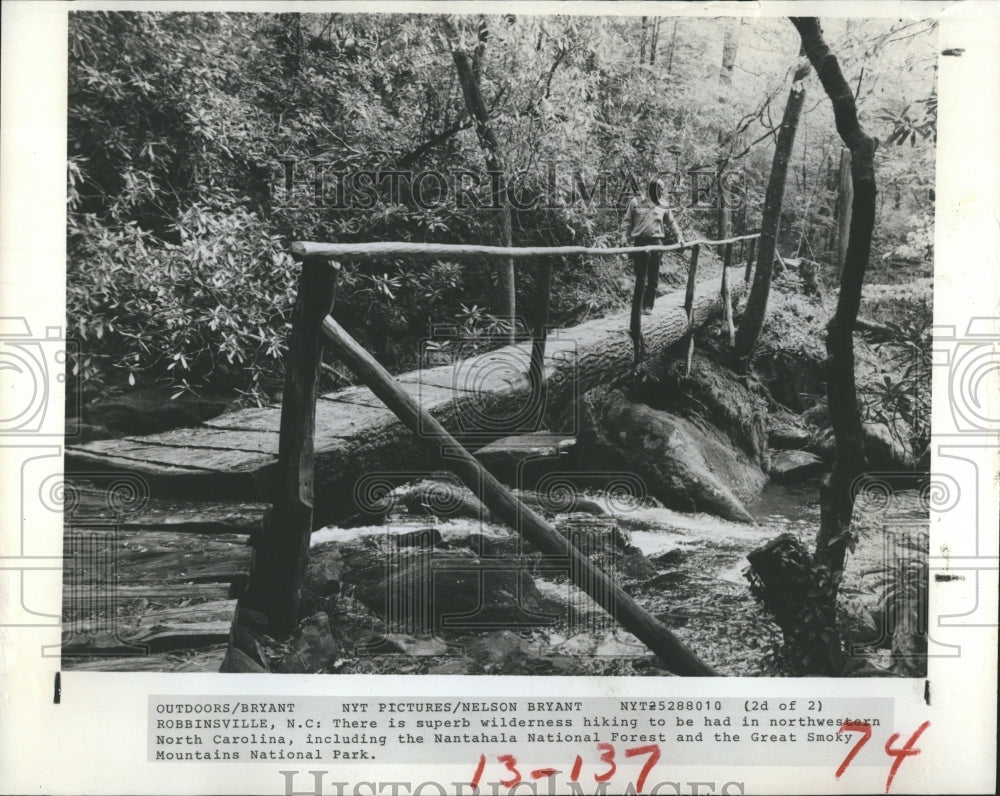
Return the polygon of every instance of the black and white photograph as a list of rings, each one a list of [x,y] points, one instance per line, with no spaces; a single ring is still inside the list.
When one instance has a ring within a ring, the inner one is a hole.
[[[66,542],[76,555],[65,574],[65,668],[328,673],[600,675],[921,676],[925,673],[934,191],[937,55],[933,20],[720,19],[305,13],[165,13],[71,12],[69,20],[67,312],[74,340],[66,463],[76,503],[66,517]]]
[[[994,792],[1000,420],[1000,226],[999,3],[347,2],[22,2],[4,5],[0,348],[0,705],[0,793],[480,794]]]

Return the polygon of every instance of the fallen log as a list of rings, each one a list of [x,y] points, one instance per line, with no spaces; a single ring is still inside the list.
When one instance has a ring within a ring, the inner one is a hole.
[[[66,533],[64,576],[64,603],[77,598],[76,591],[82,587],[107,588],[112,595],[116,586],[146,584],[178,584],[178,595],[186,583],[230,583],[244,576],[248,568],[251,554],[246,535],[200,536],[162,531],[117,531],[113,529],[91,529],[69,528]],[[78,599],[83,600],[92,589],[83,588]]]
[[[263,528],[263,515],[269,507],[265,503],[200,502],[141,499],[133,506],[115,506],[106,490],[97,488],[77,479],[70,478],[66,484],[71,496],[64,509],[64,525],[69,528],[114,528],[120,531],[159,531],[210,535],[227,534],[256,534]]]
[[[148,671],[153,672],[217,672],[226,652],[226,644],[217,644],[208,647],[153,654],[120,657],[105,655],[80,657],[64,654],[61,663],[62,670],[85,671],[120,672]]]
[[[137,472],[145,478],[152,495],[270,502],[274,496],[280,412],[278,408],[244,409],[219,416],[194,429],[183,429],[126,440],[105,440],[67,447],[67,470]],[[320,527],[363,510],[354,489],[373,470],[419,473],[435,466],[417,440],[369,389],[354,386],[323,396],[316,402],[314,526]],[[424,359],[428,367],[397,377],[398,386],[456,437],[478,447],[513,432],[503,425],[507,419],[527,416],[533,402],[529,371],[532,343],[528,341],[443,365]],[[630,372],[635,360],[627,311],[548,333],[544,356],[545,416],[553,430],[574,433],[579,415],[577,401],[584,392]],[[691,327],[683,306],[684,292],[664,295],[644,322],[643,335],[647,357],[654,357],[684,338]],[[700,327],[720,313],[721,279],[698,282],[691,313],[694,327]],[[743,279],[729,279],[734,300],[746,291]],[[566,424],[552,425],[561,416],[570,418]]]

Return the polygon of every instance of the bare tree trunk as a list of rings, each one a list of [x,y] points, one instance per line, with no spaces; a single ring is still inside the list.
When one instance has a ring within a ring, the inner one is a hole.
[[[278,32],[276,37],[282,61],[282,70],[286,77],[296,77],[301,72],[301,62],[303,46],[303,37],[301,25],[301,15],[297,13],[282,13],[277,15]]]
[[[670,43],[668,51],[668,62],[666,71],[667,75],[671,75],[677,33],[678,23],[679,20],[675,18],[673,25]]]
[[[445,26],[453,42],[453,56],[467,111],[475,121],[478,140],[483,151],[491,178],[492,206],[498,210],[498,221],[500,245],[508,247],[512,246],[512,221],[510,205],[507,199],[507,177],[499,144],[490,121],[489,111],[482,94],[479,67],[485,50],[486,28],[480,28],[479,40],[474,56],[470,57],[469,53],[462,47],[458,31],[451,22],[446,20]],[[513,258],[509,258],[506,262],[500,262],[497,271],[501,298],[500,314],[509,320],[510,327],[508,338],[511,343],[515,342],[516,324],[516,284]]]
[[[735,353],[741,368],[745,369],[756,345],[765,318],[770,288],[777,238],[789,161],[805,96],[804,81],[810,70],[809,62],[803,62],[796,69],[778,136],[762,214],[761,235],[758,244],[756,270],[750,295],[736,337]]]
[[[645,64],[646,42],[648,21],[646,16],[641,17],[640,42],[640,48],[639,61],[640,65]]]
[[[649,56],[649,65],[651,66],[655,65],[659,42],[659,33],[662,22],[662,18],[657,18],[653,26],[650,49]]]
[[[836,599],[837,580],[843,568],[854,503],[851,484],[866,466],[862,426],[858,405],[855,378],[853,332],[859,309],[864,278],[869,263],[875,216],[876,183],[874,165],[875,141],[861,127],[853,94],[842,73],[839,63],[824,40],[818,20],[814,18],[791,18],[802,39],[803,47],[833,105],[837,130],[851,154],[853,196],[849,235],[841,277],[837,309],[827,328],[827,392],[836,448],[833,469],[821,497],[821,524],[814,561],[834,575],[832,600]]]
[[[845,147],[841,152],[838,179],[837,211],[836,220],[837,272],[839,277],[842,273],[846,257],[852,213],[853,193],[853,186],[851,176],[851,151]]]
[[[859,124],[855,100],[836,59],[825,42],[816,18],[792,18],[806,53],[833,105],[837,130],[852,156],[853,211],[836,312],[828,325],[826,373],[828,404],[835,437],[835,457],[831,474],[824,480],[820,496],[821,516],[815,551],[810,558],[798,539],[786,533],[749,555],[753,574],[751,587],[773,614],[782,628],[793,663],[805,674],[837,675],[843,671],[845,661],[836,617],[838,594],[850,533],[854,504],[853,483],[866,466],[862,428],[855,385],[853,334],[860,303],[862,285],[869,260],[875,217],[876,185],[874,167],[875,142]]]
[[[731,85],[734,66],[738,48],[741,25],[738,19],[730,19],[725,22],[722,61],[719,78],[724,85]]]

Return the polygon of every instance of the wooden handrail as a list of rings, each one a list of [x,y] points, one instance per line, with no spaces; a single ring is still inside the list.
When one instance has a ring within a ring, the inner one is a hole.
[[[339,258],[368,259],[397,256],[447,257],[480,256],[527,258],[550,256],[576,256],[580,255],[613,256],[638,252],[660,252],[683,251],[696,245],[715,246],[730,244],[743,240],[757,240],[760,232],[721,240],[700,239],[667,245],[631,247],[596,247],[574,246],[550,247],[508,247],[479,245],[401,242],[327,243],[304,241],[293,241],[290,246],[291,253],[298,258],[335,260]]]

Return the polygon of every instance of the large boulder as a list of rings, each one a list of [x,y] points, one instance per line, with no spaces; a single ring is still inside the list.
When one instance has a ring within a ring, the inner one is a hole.
[[[780,350],[770,350],[754,359],[754,369],[766,385],[774,399],[779,403],[797,412],[801,412],[812,406],[826,394],[826,381],[824,360],[815,357],[803,358],[796,352],[788,352]]]
[[[768,443],[771,448],[781,450],[801,450],[809,446],[813,438],[813,433],[801,417],[786,411],[779,410],[768,416]]]
[[[797,413],[805,411],[826,395],[826,353],[825,349],[826,327],[830,314],[821,302],[803,296],[796,290],[772,289],[768,302],[768,317],[757,344],[753,359],[753,369],[766,386],[774,400]]]
[[[432,632],[483,627],[510,627],[518,624],[535,625],[557,620],[565,617],[566,607],[543,597],[529,572],[530,563],[514,558],[503,560],[480,558],[466,551],[437,549],[432,554],[403,552],[390,558],[379,560],[375,556],[355,557],[355,565],[344,572],[351,596],[393,625],[417,632]]]
[[[686,372],[686,361],[679,359],[662,359],[645,373],[636,391],[636,398],[656,409],[665,410],[694,421],[704,421],[722,432],[755,463],[761,464],[766,461],[768,440],[767,405],[763,397],[744,383],[728,368],[708,356],[699,354],[693,358],[690,374]]]
[[[879,421],[864,423],[863,428],[865,451],[870,466],[875,469],[911,471],[917,469],[917,460],[909,443],[912,435],[907,424],[901,418],[895,418],[891,428],[888,423]]]
[[[826,469],[823,459],[816,454],[800,450],[784,450],[779,452],[772,462],[769,475],[776,481],[788,483],[803,481],[822,472]]]
[[[467,518],[485,521],[490,519],[490,512],[473,492],[452,476],[450,479],[422,479],[395,489],[389,497],[395,506],[404,506],[411,514],[435,516],[440,519],[448,519]]]
[[[722,432],[704,422],[685,418],[630,401],[621,389],[602,387],[585,394],[582,403],[581,432],[578,443],[582,455],[595,469],[610,468],[630,470],[644,481],[648,493],[662,501],[665,506],[679,510],[708,512],[736,522],[754,523],[753,518],[742,503],[759,494],[767,479],[759,467]]]
[[[501,438],[476,450],[474,455],[494,476],[506,483],[521,487],[530,487],[544,474],[565,466],[575,442],[574,437],[550,432],[535,432],[526,434]]]
[[[281,660],[280,671],[291,673],[315,673],[329,671],[340,655],[340,644],[334,636],[327,613],[317,612],[302,621],[289,645],[289,654]]]

